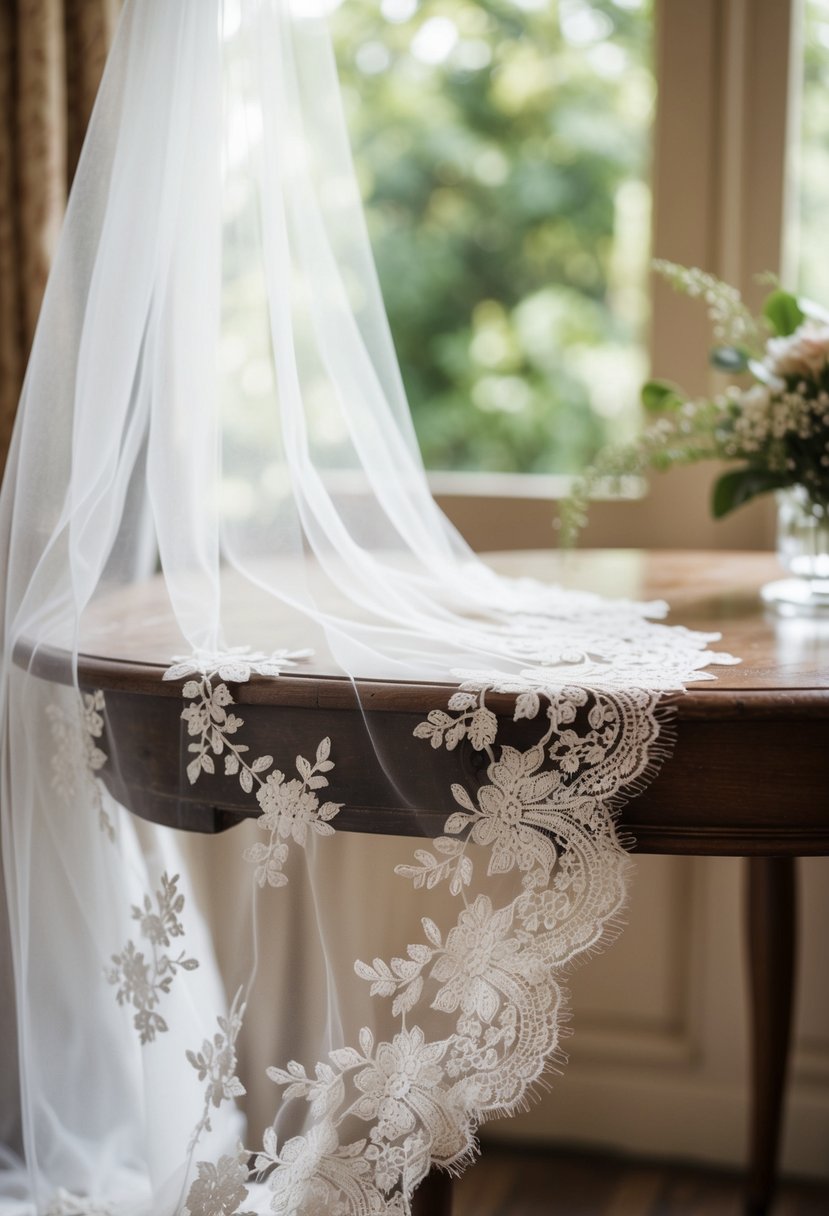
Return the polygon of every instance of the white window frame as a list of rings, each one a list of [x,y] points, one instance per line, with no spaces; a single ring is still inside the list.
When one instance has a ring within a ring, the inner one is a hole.
[[[655,67],[658,91],[652,166],[653,205],[652,244],[654,256],[705,268],[739,287],[753,305],[763,294],[753,278],[758,271],[785,272],[784,253],[787,213],[793,197],[788,151],[797,105],[791,84],[795,58],[802,53],[799,35],[801,0],[655,0]],[[584,545],[662,548],[768,548],[773,540],[773,505],[767,497],[747,506],[725,521],[713,522],[707,509],[714,467],[697,466],[654,477],[649,492],[640,499],[595,502],[582,541]],[[566,478],[449,473],[429,475],[440,504],[476,549],[546,547],[555,544],[553,501],[566,489]],[[710,333],[699,303],[678,297],[662,283],[655,282],[649,345],[653,375],[677,380],[690,394],[710,392],[715,382],[705,363]]]

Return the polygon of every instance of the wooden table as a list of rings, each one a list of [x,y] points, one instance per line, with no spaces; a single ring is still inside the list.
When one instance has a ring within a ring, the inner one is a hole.
[[[747,923],[751,986],[753,1057],[752,1130],[745,1213],[766,1213],[773,1193],[790,1032],[795,946],[795,857],[829,853],[829,619],[775,618],[765,614],[757,589],[780,573],[772,556],[760,554],[615,551],[576,554],[564,562],[552,553],[515,553],[490,559],[502,571],[635,598],[666,598],[672,606],[670,622],[724,635],[721,647],[743,658],[740,667],[715,667],[716,682],[693,685],[677,702],[677,741],[674,755],[651,786],[624,809],[621,822],[641,853],[744,856],[748,858]],[[214,779],[215,802],[205,803],[203,788],[182,781],[179,741],[180,685],[161,682],[162,671],[179,644],[169,632],[158,580],[93,614],[78,666],[81,686],[106,691],[108,718],[121,739],[133,740],[129,755],[122,749],[113,793],[161,824],[203,832],[223,830],[254,813],[235,779]],[[353,685],[320,657],[302,674],[254,680],[233,690],[244,709],[248,743],[264,752],[277,731],[284,751],[327,733],[338,740],[338,787],[348,799],[336,822],[339,830],[408,834],[413,830],[383,769],[365,754],[365,726]],[[480,773],[480,755],[469,750],[436,751],[426,766],[412,729],[426,711],[442,704],[449,690],[435,685],[363,681],[358,695],[376,738],[395,755],[413,802],[431,813],[419,816],[417,832],[439,831],[451,805],[450,782]],[[291,644],[274,620],[272,604],[245,605],[252,642],[266,646]],[[432,1176],[421,1188],[418,1211],[427,1216],[449,1212],[448,1183]],[[487,702],[504,717],[502,736],[513,734],[518,745],[527,723],[511,724],[509,696]],[[41,649],[33,663],[45,678],[62,678],[63,658]]]

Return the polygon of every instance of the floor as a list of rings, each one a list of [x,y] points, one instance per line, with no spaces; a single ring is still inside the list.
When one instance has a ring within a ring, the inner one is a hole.
[[[741,1191],[739,1175],[686,1166],[647,1162],[576,1152],[502,1149],[489,1145],[482,1159],[455,1184],[452,1216],[741,1216]],[[780,1187],[772,1216],[829,1216],[829,1185],[787,1181]]]

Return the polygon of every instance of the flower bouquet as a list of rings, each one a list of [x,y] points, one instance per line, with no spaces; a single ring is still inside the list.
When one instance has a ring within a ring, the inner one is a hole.
[[[758,495],[789,487],[801,487],[814,504],[824,510],[829,506],[829,313],[775,286],[765,301],[761,317],[752,316],[736,289],[701,271],[658,260],[654,265],[677,289],[706,303],[716,340],[709,357],[714,368],[741,380],[712,398],[690,400],[675,383],[651,379],[642,388],[643,407],[654,419],[633,444],[604,451],[579,482],[563,510],[564,530],[576,532],[586,521],[585,507],[598,481],[620,479],[702,460],[722,460],[737,465],[724,472],[713,485],[712,514],[718,519]]]
[[[721,394],[691,401],[677,384],[653,379],[642,387],[642,403],[651,420],[635,443],[603,451],[561,506],[562,543],[571,545],[586,520],[588,502],[599,481],[618,487],[628,478],[703,460],[718,460],[730,465],[714,483],[711,505],[712,515],[719,519],[762,493],[781,492],[781,524],[788,520],[790,543],[797,532],[799,549],[806,535],[806,565],[800,569],[780,553],[792,573],[829,580],[829,312],[784,290],[772,279],[760,316],[753,315],[735,288],[702,271],[659,260],[653,265],[675,288],[705,303],[714,330],[711,366],[735,379]]]

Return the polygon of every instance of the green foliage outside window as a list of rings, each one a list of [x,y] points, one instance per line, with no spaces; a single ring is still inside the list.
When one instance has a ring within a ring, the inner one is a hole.
[[[385,300],[426,464],[433,468],[557,473],[578,471],[606,440],[624,441],[636,430],[638,387],[648,372],[642,342],[646,321],[649,211],[648,162],[654,87],[650,65],[652,22],[649,0],[343,0],[330,17],[355,154]]]
[[[799,140],[797,148],[798,172],[797,240],[799,253],[798,266],[798,287],[805,294],[829,308],[829,255],[826,250],[827,212],[829,208],[829,0],[806,0],[803,15],[804,22],[803,39],[804,50]]]

